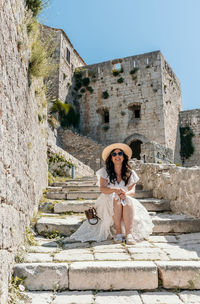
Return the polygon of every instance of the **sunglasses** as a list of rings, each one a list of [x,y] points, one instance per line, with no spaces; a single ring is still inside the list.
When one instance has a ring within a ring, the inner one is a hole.
[[[123,152],[121,151],[117,153],[116,152],[112,152],[111,155],[114,157],[118,155],[121,156],[123,156]]]

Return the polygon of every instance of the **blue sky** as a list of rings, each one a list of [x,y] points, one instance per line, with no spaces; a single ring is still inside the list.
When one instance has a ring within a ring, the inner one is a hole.
[[[200,108],[200,98],[199,94],[200,82],[200,0],[92,0],[50,0],[50,4],[40,16],[40,22],[53,27],[61,28],[65,31],[75,48],[88,65],[116,58],[125,57],[160,50],[181,82],[183,110]]]

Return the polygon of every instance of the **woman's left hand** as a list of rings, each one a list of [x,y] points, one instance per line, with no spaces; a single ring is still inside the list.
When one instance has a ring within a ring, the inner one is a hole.
[[[119,195],[120,199],[125,200],[126,198],[126,193],[122,193]]]

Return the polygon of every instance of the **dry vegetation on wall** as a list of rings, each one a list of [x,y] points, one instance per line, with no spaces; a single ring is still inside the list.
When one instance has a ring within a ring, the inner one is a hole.
[[[29,37],[30,45],[29,45],[31,52],[29,63],[29,82],[31,85],[32,78],[35,77],[40,78],[38,77],[45,78],[46,78],[56,71],[58,67],[58,66],[54,61],[52,58],[52,55],[56,47],[56,45],[52,44],[50,36],[48,39],[44,39],[40,34],[40,25],[37,20],[33,17],[32,18],[28,20],[27,29],[27,30]]]

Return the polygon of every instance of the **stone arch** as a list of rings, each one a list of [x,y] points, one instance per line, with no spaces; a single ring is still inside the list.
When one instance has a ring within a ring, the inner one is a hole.
[[[133,152],[132,157],[132,158],[136,158],[140,160],[141,158],[141,145],[144,143],[148,142],[148,139],[144,136],[140,134],[136,133],[135,133],[126,138],[124,142],[125,143],[130,146]]]

